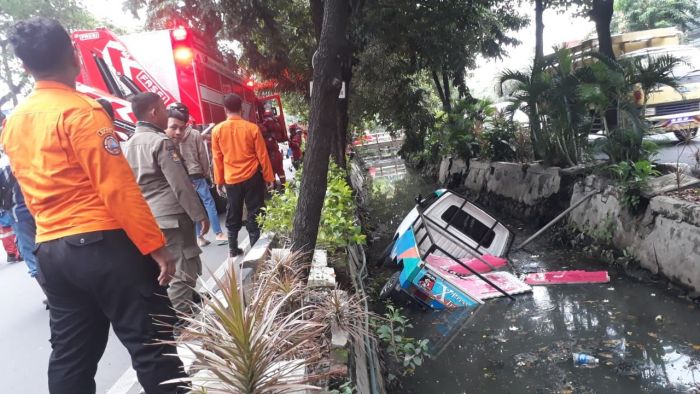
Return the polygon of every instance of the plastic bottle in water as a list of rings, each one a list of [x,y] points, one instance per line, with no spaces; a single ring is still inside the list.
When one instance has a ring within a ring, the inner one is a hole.
[[[599,359],[589,355],[582,353],[573,353],[573,361],[575,366],[584,367],[594,367],[598,365]]]

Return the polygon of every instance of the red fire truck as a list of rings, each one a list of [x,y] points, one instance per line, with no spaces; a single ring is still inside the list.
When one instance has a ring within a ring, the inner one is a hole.
[[[116,128],[126,139],[132,133],[135,121],[128,99],[133,95],[148,91],[157,93],[167,105],[176,102],[183,102],[190,110],[192,124],[202,130],[225,119],[223,96],[228,93],[237,93],[243,100],[243,117],[251,122],[262,123],[264,110],[271,111],[286,130],[286,125],[279,95],[256,97],[254,89],[254,83],[231,71],[224,63],[218,51],[210,47],[190,29],[180,28],[146,32],[118,37],[106,29],[76,31],[71,35],[81,60],[81,73],[78,79],[77,89],[94,98],[103,98],[112,103],[116,118],[115,122]],[[288,139],[285,131],[280,142]]]

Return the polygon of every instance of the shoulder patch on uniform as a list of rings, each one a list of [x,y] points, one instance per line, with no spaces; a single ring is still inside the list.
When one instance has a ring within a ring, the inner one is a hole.
[[[174,162],[179,163],[180,163],[181,159],[180,160],[180,155],[177,150],[175,146],[171,144],[170,144],[166,146],[166,151],[167,149],[168,153]]]
[[[103,141],[103,145],[106,151],[110,154],[117,156],[121,154],[121,147],[116,137],[111,133],[104,136]]]

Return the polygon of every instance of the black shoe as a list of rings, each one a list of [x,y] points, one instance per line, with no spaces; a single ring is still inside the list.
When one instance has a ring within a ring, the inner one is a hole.
[[[237,247],[230,247],[230,257],[235,257],[243,254],[244,253],[243,250]]]
[[[14,263],[22,261],[22,260],[17,257],[18,256],[12,255],[8,255],[7,258],[7,262],[10,263]]]

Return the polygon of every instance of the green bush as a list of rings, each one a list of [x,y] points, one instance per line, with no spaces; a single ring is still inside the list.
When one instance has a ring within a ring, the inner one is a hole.
[[[519,130],[517,123],[510,119],[502,113],[498,111],[493,117],[483,132],[479,135],[480,145],[480,158],[492,161],[512,161],[517,159],[516,153],[517,137]]]
[[[361,227],[357,224],[355,214],[355,206],[351,187],[347,184],[345,172],[332,162],[329,167],[327,188],[320,222],[317,242],[319,246],[334,249],[340,248],[351,245],[364,244],[367,237],[362,233]],[[289,238],[292,232],[293,220],[298,200],[298,188],[300,184],[302,170],[298,171],[295,178],[294,182],[281,193],[275,193],[267,203],[263,214],[258,219],[264,231],[274,232],[283,237]]]
[[[413,327],[406,316],[402,315],[402,309],[394,306],[390,303],[386,304],[387,312],[383,315],[383,319],[374,322],[374,327],[378,338],[385,347],[392,359],[392,361],[403,368],[402,375],[413,375],[416,369],[422,365],[424,360],[428,353],[428,345],[429,341],[426,339],[417,339],[407,336],[406,330]]]
[[[623,192],[621,199],[621,204],[634,212],[639,209],[641,200],[641,193],[645,188],[649,179],[660,174],[648,160],[641,160],[636,162],[621,162],[607,167],[616,177]]]

